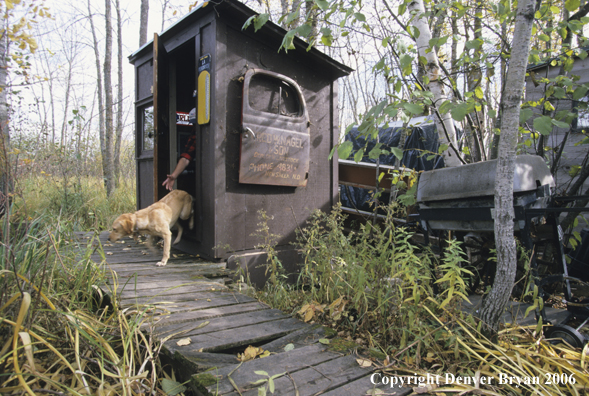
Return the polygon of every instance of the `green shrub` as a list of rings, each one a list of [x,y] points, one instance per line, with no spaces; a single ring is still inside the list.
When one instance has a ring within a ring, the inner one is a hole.
[[[443,315],[443,307],[435,300],[432,285],[435,281],[432,271],[432,262],[435,258],[428,249],[420,249],[410,242],[411,232],[394,224],[392,209],[388,209],[386,220],[381,225],[363,224],[358,231],[346,232],[343,225],[344,216],[338,204],[329,215],[319,211],[314,212],[307,226],[297,235],[305,258],[299,279],[299,287],[303,290],[300,314],[308,321],[323,316],[323,320],[331,321],[338,330],[352,329],[352,337],[356,334],[366,335],[370,340],[371,346],[387,351],[393,346],[402,349],[412,345],[406,352],[413,353],[417,349],[426,347],[428,342],[426,335],[439,326],[435,324],[430,312]],[[439,267],[440,285],[447,296],[447,303],[452,305],[464,295],[465,291],[458,281],[463,273],[460,267],[459,256],[452,255]]]

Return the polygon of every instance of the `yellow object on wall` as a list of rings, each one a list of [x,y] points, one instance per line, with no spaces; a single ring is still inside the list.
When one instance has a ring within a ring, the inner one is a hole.
[[[210,123],[210,101],[211,79],[211,58],[210,53],[199,58],[198,65],[197,114],[197,121],[199,125]]]

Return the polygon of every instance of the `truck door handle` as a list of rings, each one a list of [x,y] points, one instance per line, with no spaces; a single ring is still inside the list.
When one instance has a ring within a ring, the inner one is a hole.
[[[247,135],[251,134],[255,141],[256,137],[256,136],[254,132],[251,128],[247,127],[244,128],[245,136],[247,138],[249,138],[249,136]]]

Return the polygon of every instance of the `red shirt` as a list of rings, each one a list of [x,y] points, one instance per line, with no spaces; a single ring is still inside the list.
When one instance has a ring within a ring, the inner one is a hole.
[[[192,134],[194,135],[191,135],[186,144],[183,152],[180,156],[187,159],[190,161],[194,158],[194,156],[196,149],[196,134]]]

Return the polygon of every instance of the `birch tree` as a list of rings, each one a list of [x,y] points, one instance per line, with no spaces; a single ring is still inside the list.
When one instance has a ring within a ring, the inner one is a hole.
[[[3,24],[2,29],[2,33],[0,36],[0,139],[4,139],[5,136],[8,136],[8,100],[7,92],[8,70],[8,33],[8,19],[4,18],[1,22]]]
[[[139,45],[140,47],[144,45],[147,41],[148,18],[149,12],[149,0],[141,0],[140,17],[140,24]]]
[[[98,111],[99,119],[98,124],[100,149],[101,153],[106,153],[106,139],[104,102],[103,87],[103,82],[101,64],[101,59],[98,39],[95,24],[94,26],[93,12],[90,0],[87,1],[88,10],[88,19],[90,24],[95,61],[96,73],[96,96],[98,103]],[[102,155],[102,167],[104,170],[107,166],[105,155]]]
[[[15,71],[19,70],[22,85],[31,83],[28,72],[29,66],[24,55],[34,54],[38,47],[36,39],[32,35],[31,23],[51,16],[46,7],[33,1],[29,4],[24,4],[18,1],[3,0],[0,4],[0,136],[0,192],[6,196],[12,191],[12,182],[7,154],[9,150],[10,142],[10,92],[11,88],[9,72],[11,68]],[[11,52],[11,46],[21,52],[19,54]],[[5,201],[1,201],[2,209],[5,209]],[[9,216],[5,216],[6,222]]]
[[[407,10],[414,15],[411,24],[415,29],[414,34],[418,49],[419,56],[426,59],[426,85],[432,93],[434,97],[434,105],[437,107],[448,99],[442,80],[442,73],[436,52],[431,50],[430,43],[432,39],[432,35],[427,21],[425,17],[425,8],[422,0],[412,0],[408,5]],[[461,162],[459,158],[455,127],[450,113],[441,114],[437,110],[434,118],[438,132],[440,144],[451,148],[443,151],[444,160],[446,167],[460,166]]]
[[[123,130],[123,101],[124,97],[123,92],[123,37],[121,9],[120,0],[116,0],[115,3],[117,27],[117,90],[116,121],[113,165],[114,169],[115,185],[118,188],[120,173],[120,166],[121,146]]]
[[[114,114],[112,86],[112,33],[111,8],[111,0],[105,0],[105,50],[103,71],[104,79],[105,105],[104,111],[105,113],[105,145],[103,153],[103,175],[107,196],[111,196],[115,189],[114,148]]]
[[[28,84],[30,78],[27,72],[28,66],[24,54],[34,54],[37,49],[37,42],[31,32],[31,23],[43,18],[51,16],[46,7],[34,1],[29,4],[24,4],[19,1],[4,0],[0,4],[0,118],[0,137],[5,140],[9,140],[9,92],[10,88],[9,77],[9,69],[20,70],[20,74],[24,80],[21,84]],[[13,48],[22,54],[11,53],[11,44]]]
[[[525,84],[525,79],[536,3],[532,0],[519,0],[516,13],[514,33],[506,80],[504,100],[502,104],[502,116],[494,194],[495,220],[495,242],[497,254],[497,269],[491,291],[484,297],[480,317],[489,332],[496,333],[498,329],[500,320],[513,289],[517,267],[517,256],[514,229],[513,187],[516,150],[518,135],[520,110]]]

